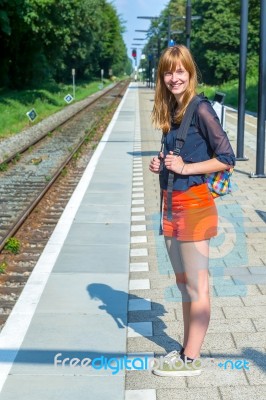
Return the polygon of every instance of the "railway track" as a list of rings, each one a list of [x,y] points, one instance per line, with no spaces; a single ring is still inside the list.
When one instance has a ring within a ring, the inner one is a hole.
[[[98,123],[102,119],[106,109],[110,106],[123,90],[125,83],[120,83],[96,100],[57,129],[49,133],[37,143],[30,144],[23,154],[19,156],[19,160],[15,162],[10,162],[7,171],[0,173],[0,252],[4,247],[7,239],[13,236],[19,227],[62,171],[65,166],[76,153],[84,141],[89,140]]]
[[[19,253],[14,255],[3,249],[0,255],[0,268],[6,266],[5,272],[0,274],[0,327],[2,327],[15,304],[28,278],[52,233],[66,205],[81,177],[92,155],[95,148],[107,126],[127,86],[126,84],[116,87],[116,92],[109,92],[110,102],[101,100],[100,110],[105,110],[105,116],[94,107],[93,111],[87,109],[77,115],[65,125],[60,127],[60,132],[53,133],[37,144],[35,150],[27,150],[16,164],[10,166],[8,170],[0,175],[1,185],[0,197],[3,207],[1,207],[1,220],[6,222],[1,222],[1,238],[16,234],[16,238],[21,245]],[[79,135],[75,149],[68,150],[66,145],[66,138],[75,136],[71,130],[77,133],[80,129],[84,133]],[[34,165],[31,160],[42,156],[42,161]],[[62,138],[62,147],[68,151],[62,152],[58,143]],[[45,178],[47,173],[52,175],[47,183]],[[58,163],[53,160],[60,155],[60,159]],[[39,171],[33,168],[43,166]],[[51,148],[51,154],[46,150]],[[48,158],[47,165],[43,165]],[[92,111],[94,116],[92,122]]]

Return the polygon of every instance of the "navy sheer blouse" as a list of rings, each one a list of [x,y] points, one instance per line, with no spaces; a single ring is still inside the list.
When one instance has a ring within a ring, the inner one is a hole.
[[[208,100],[203,99],[199,104],[195,112],[184,144],[181,150],[180,155],[183,159],[185,163],[193,163],[205,161],[213,157],[214,153],[216,158],[224,164],[234,166],[235,164],[235,156],[229,140],[220,123],[219,118]],[[192,186],[199,185],[206,182],[205,174],[193,175],[183,175],[175,174],[173,189],[183,191]],[[170,131],[164,136],[164,157],[170,152],[174,150],[177,135],[178,125],[172,124]],[[166,190],[169,172],[164,165],[160,178],[160,184],[162,189]]]

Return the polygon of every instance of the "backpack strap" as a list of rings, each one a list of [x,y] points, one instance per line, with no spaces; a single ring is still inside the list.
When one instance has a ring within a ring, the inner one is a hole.
[[[180,126],[177,132],[177,136],[175,146],[173,153],[174,155],[179,156],[182,148],[185,142],[188,130],[190,126],[192,119],[194,113],[198,104],[199,104],[201,100],[200,96],[194,96],[190,102],[186,110],[184,115]],[[167,189],[167,219],[171,221],[172,219],[172,196],[174,179],[175,173],[169,170]]]
[[[160,222],[159,231],[159,235],[162,235],[163,233],[162,223],[163,213],[163,189],[160,188]],[[158,154],[158,158],[161,160],[160,165],[159,173],[162,173],[163,167],[163,161],[161,158],[160,153],[163,152],[164,148],[164,146],[165,136],[163,132],[161,139],[161,146],[160,150]]]

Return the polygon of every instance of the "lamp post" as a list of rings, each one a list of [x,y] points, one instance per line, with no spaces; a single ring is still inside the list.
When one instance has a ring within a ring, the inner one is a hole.
[[[187,0],[186,9],[186,45],[188,49],[190,49],[190,45],[191,27],[191,0]]]
[[[152,83],[151,74],[153,75],[153,80],[154,80],[156,73],[155,75],[156,67],[156,60],[155,62],[152,54],[149,54],[148,58],[149,64],[149,87],[151,87],[151,81]],[[158,26],[154,26],[153,29],[155,30],[155,34],[157,37],[157,63],[159,60],[161,48],[160,45],[159,31]],[[145,19],[149,20],[154,21],[154,22],[159,20],[159,17],[155,16],[139,16],[136,18],[141,19]],[[153,61],[154,61],[154,66],[152,69],[152,65]],[[151,30],[150,29],[146,31],[148,32]],[[135,30],[139,32],[141,30]]]
[[[238,161],[245,161],[249,159],[244,156],[244,135],[245,113],[246,82],[247,53],[248,29],[248,6],[249,0],[241,0],[241,15],[240,38],[240,47],[239,70],[239,77],[238,100],[238,109],[237,132],[237,147],[236,156]]]
[[[258,103],[257,133],[256,165],[256,174],[251,174],[251,177],[256,178],[266,178],[264,171],[265,157],[265,130],[266,108],[266,96],[265,92],[266,82],[266,7],[265,0],[260,0],[260,45],[259,68],[259,80]]]
[[[171,38],[171,33],[173,33],[171,30],[172,19],[179,20],[185,20],[186,34],[186,45],[189,49],[190,47],[191,27],[191,23],[193,20],[197,20],[201,19],[201,16],[192,16],[191,13],[191,0],[187,0],[186,12],[186,16],[178,16],[168,15],[168,43],[170,42]],[[181,31],[177,31],[177,33],[184,33]]]
[[[168,43],[170,42],[171,38],[171,33],[173,33],[173,31],[171,31],[172,18],[173,19],[178,20],[182,20],[186,18],[182,16],[179,16],[181,17],[170,15],[168,15]]]

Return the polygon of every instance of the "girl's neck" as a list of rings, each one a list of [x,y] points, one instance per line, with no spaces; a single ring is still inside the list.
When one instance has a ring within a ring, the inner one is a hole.
[[[174,95],[177,103],[177,107],[179,108],[182,104],[182,102],[184,94],[180,94],[182,95]]]

